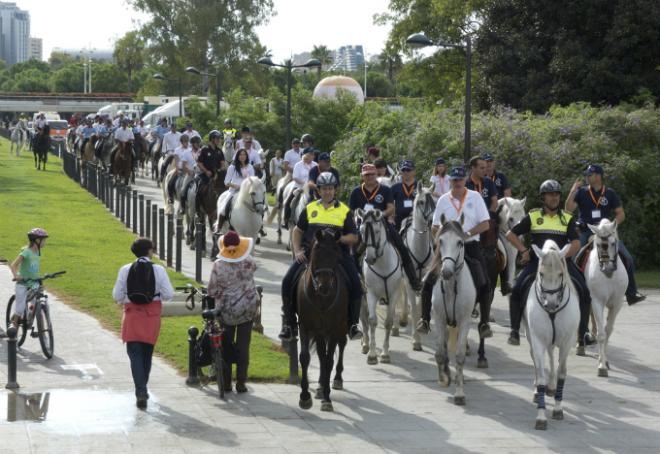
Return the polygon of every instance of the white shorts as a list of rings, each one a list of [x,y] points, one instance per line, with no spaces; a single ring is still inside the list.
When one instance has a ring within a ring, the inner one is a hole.
[[[15,286],[15,299],[13,307],[13,311],[12,315],[19,314],[17,315],[23,316],[26,308],[26,302],[29,291],[30,293],[30,288],[21,284],[17,283]]]

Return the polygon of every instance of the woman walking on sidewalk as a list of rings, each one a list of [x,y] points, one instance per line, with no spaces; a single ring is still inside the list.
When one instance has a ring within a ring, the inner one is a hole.
[[[162,301],[169,301],[173,297],[174,291],[164,268],[151,262],[154,251],[153,243],[148,238],[139,238],[133,243],[131,250],[138,260],[121,267],[113,291],[113,299],[123,306],[122,331],[122,340],[126,343],[135,389],[137,408],[146,409],[149,396],[147,389],[151,367],[153,351],[160,331],[161,319]]]
[[[249,352],[253,322],[257,312],[257,294],[254,282],[254,273],[256,269],[256,263],[250,255],[253,244],[252,238],[240,237],[235,231],[229,231],[219,239],[220,254],[213,267],[209,281],[208,290],[208,296],[215,298],[215,305],[224,330],[223,356],[227,359],[224,363],[224,375],[225,391],[231,391],[231,370],[232,358],[237,363],[236,378],[236,391],[240,393],[247,392],[246,384],[249,359]]]

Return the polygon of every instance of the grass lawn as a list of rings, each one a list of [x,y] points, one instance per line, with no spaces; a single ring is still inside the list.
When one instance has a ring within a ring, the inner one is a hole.
[[[637,270],[635,275],[638,287],[641,288],[660,288],[660,269],[646,269],[644,270]]]
[[[136,236],[109,213],[101,202],[64,175],[61,161],[49,154],[48,171],[35,171],[32,155],[24,152],[20,158],[9,156],[9,141],[0,138],[0,216],[2,220],[2,233],[0,237],[0,255],[11,262],[27,242],[26,233],[32,227],[39,226],[46,229],[50,236],[42,258],[42,273],[66,270],[68,274],[48,282],[48,289],[70,304],[94,316],[107,328],[119,333],[121,317],[120,308],[110,296],[120,266],[135,259],[129,248]],[[266,337],[253,332],[249,375],[253,381],[282,381],[288,378],[288,357]],[[156,351],[181,371],[187,369],[187,327],[197,325],[201,330],[201,317],[163,317],[162,329]],[[182,285],[190,280],[181,274],[168,269],[173,286]]]

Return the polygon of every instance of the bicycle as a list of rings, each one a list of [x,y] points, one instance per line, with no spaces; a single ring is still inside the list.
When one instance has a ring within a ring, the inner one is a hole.
[[[44,292],[43,281],[55,278],[65,274],[66,270],[53,273],[47,274],[41,277],[30,279],[26,279],[22,282],[39,284],[34,288],[30,288],[27,293],[25,310],[20,319],[18,325],[18,347],[22,346],[29,331],[32,338],[38,337],[43,354],[48,359],[52,359],[54,352],[54,337],[48,302],[48,295]],[[15,300],[15,295],[12,295],[8,302],[6,314],[6,327],[9,328],[11,321],[12,310]],[[36,332],[34,325],[36,319]],[[33,307],[29,308],[32,301]]]
[[[214,300],[207,295],[207,289],[204,287],[197,288],[188,283],[185,287],[177,287],[176,290],[190,295],[186,299],[186,306],[189,310],[193,310],[195,306],[195,299],[196,295],[202,295],[202,315],[204,326],[202,333],[198,339],[195,351],[196,359],[199,360],[199,351],[205,347],[202,345],[203,339],[208,339],[211,359],[210,365],[215,371],[216,379],[220,398],[224,400],[225,394],[224,367],[224,360],[222,351],[224,336],[224,330],[219,322]],[[208,364],[198,365],[198,372],[201,378],[204,376],[203,371],[200,369]],[[211,381],[212,372],[210,370],[208,380]]]

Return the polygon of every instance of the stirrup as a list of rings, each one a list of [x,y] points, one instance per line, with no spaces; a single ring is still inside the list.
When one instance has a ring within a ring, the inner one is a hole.
[[[362,339],[363,335],[363,334],[358,324],[355,324],[349,327],[349,339],[351,340],[355,340]]]
[[[424,319],[420,319],[417,324],[416,327],[416,331],[421,334],[427,334],[431,331],[430,326],[430,322]]]

